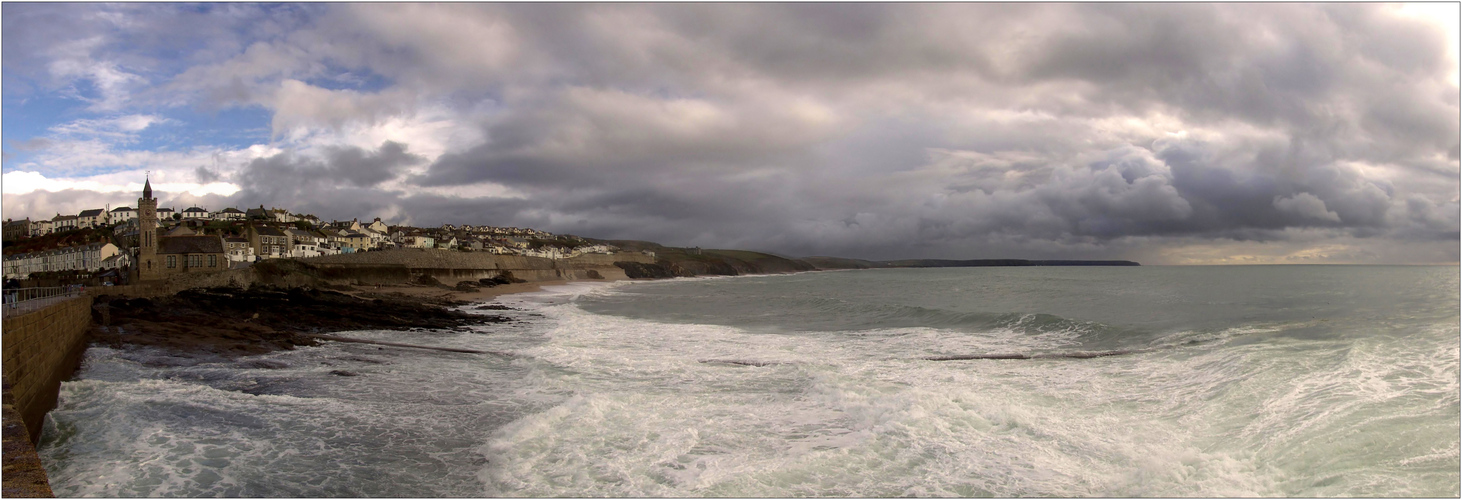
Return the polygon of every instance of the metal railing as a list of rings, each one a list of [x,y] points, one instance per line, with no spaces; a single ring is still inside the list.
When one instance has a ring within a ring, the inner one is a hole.
[[[0,290],[0,302],[3,302],[3,311],[7,314],[29,311],[72,298],[81,296],[85,290],[81,284],[57,287],[7,288]]]

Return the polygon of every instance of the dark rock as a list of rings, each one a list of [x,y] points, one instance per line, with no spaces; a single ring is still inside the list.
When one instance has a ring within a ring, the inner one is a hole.
[[[285,289],[269,286],[256,286],[248,289],[224,288],[190,290],[153,300],[98,297],[97,304],[106,304],[113,327],[99,330],[93,335],[96,342],[107,345],[147,345],[178,351],[213,353],[228,356],[252,355],[301,346],[316,345],[317,341],[305,334],[368,329],[405,330],[409,329],[446,330],[469,325],[511,321],[504,316],[487,316],[449,309],[467,303],[441,298],[378,294],[363,298],[333,291],[305,287]]]
[[[670,269],[659,263],[651,264],[623,261],[613,263],[615,266],[624,270],[627,277],[634,279],[664,279],[676,277],[675,273]]]
[[[349,377],[353,377],[361,375],[355,372],[343,370],[332,370],[329,374],[340,376]]]

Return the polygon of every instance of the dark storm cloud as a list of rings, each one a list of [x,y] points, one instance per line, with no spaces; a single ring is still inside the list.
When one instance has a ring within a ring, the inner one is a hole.
[[[219,173],[202,166],[198,166],[194,171],[195,177],[198,183],[202,184],[206,184],[218,181],[222,178]]]
[[[242,189],[230,198],[251,206],[258,203],[289,208],[298,212],[315,214],[322,217],[352,218],[354,214],[377,213],[390,206],[399,194],[378,188],[380,184],[399,175],[405,168],[425,161],[419,156],[408,152],[404,145],[387,140],[374,152],[355,147],[335,147],[327,149],[324,161],[288,152],[253,160],[232,178]]]
[[[487,182],[531,190],[545,199],[574,198],[574,203],[549,203],[569,220],[689,213],[715,236],[686,227],[682,239],[759,240],[784,247],[836,252],[916,242],[937,245],[1009,237],[1056,242],[1076,248],[1136,237],[1190,237],[1279,241],[1298,227],[1432,240],[1456,238],[1456,183],[1409,186],[1427,191],[1402,196],[1392,182],[1351,163],[1384,163],[1397,170],[1429,170],[1456,177],[1456,161],[1439,164],[1430,157],[1452,157],[1458,136],[1456,98],[1447,96],[1444,32],[1384,13],[1378,6],[1220,5],[1111,5],[1027,5],[986,10],[967,6],[742,6],[648,9],[646,15],[695,49],[651,51],[656,71],[680,64],[716,74],[750,74],[797,88],[816,82],[828,97],[878,89],[911,89],[928,97],[942,90],[901,73],[960,78],[1007,94],[1024,88],[1025,113],[1050,118],[1015,121],[987,114],[1005,109],[977,96],[949,102],[970,105],[970,116],[952,118],[935,109],[900,106],[895,113],[859,110],[832,100],[831,107],[862,120],[834,135],[768,147],[754,126],[727,126],[705,143],[649,129],[641,115],[625,111],[611,119],[582,100],[549,98],[551,112],[524,111],[486,128],[487,141],[471,150],[444,155],[419,180],[423,185]],[[1097,135],[1089,121],[1125,114],[1139,120],[1150,112],[1171,116],[1185,128],[1207,128],[1219,141],[1177,140],[1137,131],[1126,142]],[[1025,27],[1045,22],[1076,22],[1040,32],[1025,43],[1001,43],[1002,29],[940,41],[946,26],[930,18],[978,11],[966,27],[1009,21]],[[929,163],[930,148],[989,155],[1025,149],[1032,157],[990,168],[969,165],[951,170]],[[722,164],[746,171],[770,168],[795,189],[741,190]],[[718,202],[714,196],[685,197],[687,177],[747,196],[740,204]],[[1040,100],[1044,88],[1077,93],[1080,98]],[[583,57],[617,61],[612,47],[585,51]],[[707,102],[736,112],[731,98],[711,96]],[[1103,151],[1132,153],[1099,160],[1082,159]],[[597,195],[569,194],[588,185],[604,189]],[[736,144],[733,155],[721,155],[715,143]],[[1002,63],[1000,49],[1020,56]],[[700,55],[700,62],[680,58],[685,52]],[[646,130],[645,140],[625,139]]]
[[[594,236],[818,254],[891,257],[1081,257],[1160,256],[1165,248],[1265,241],[1297,250],[1326,241],[1438,244],[1458,239],[1459,101],[1445,30],[1378,4],[333,4],[278,9],[230,8],[219,41],[198,45],[231,58],[202,57],[155,92],[210,106],[259,105],[272,109],[276,135],[411,118],[427,102],[451,109],[449,122],[481,140],[451,143],[430,160],[408,152],[407,133],[373,151],[335,146],[256,159],[228,178],[243,189],[231,199],[321,211],[386,213],[417,224],[500,223]],[[51,35],[14,35],[7,5],[6,67],[11,70],[12,46],[45,48]],[[204,37],[212,28],[197,27],[147,38],[150,47]],[[355,89],[342,82],[358,77],[380,80],[380,89]],[[196,19],[184,8],[168,18]]]

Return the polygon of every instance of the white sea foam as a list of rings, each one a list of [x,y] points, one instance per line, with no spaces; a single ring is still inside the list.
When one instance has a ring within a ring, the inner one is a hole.
[[[494,311],[523,321],[479,327],[469,332],[351,332],[356,337],[504,352],[507,356],[408,351],[342,343],[267,355],[257,364],[218,362],[192,365],[160,356],[93,348],[80,381],[67,383],[44,452],[61,495],[148,496],[274,495],[279,496],[1333,496],[1455,495],[1458,488],[1458,330],[1446,321],[1425,328],[1380,322],[1352,325],[1288,318],[1182,329],[1127,341],[1096,323],[1045,316],[1000,316],[1007,319],[828,331],[686,315],[670,318],[592,313],[585,303],[642,299],[658,287],[692,285],[697,293],[716,294],[728,286],[779,286],[775,277],[647,283],[577,283],[499,299],[517,311]],[[1084,352],[1114,347],[1130,354],[1094,358],[984,359],[936,362],[924,358],[946,354]],[[838,299],[828,314],[856,313],[857,301]],[[961,313],[908,309],[942,321]],[[815,286],[822,275],[806,275],[797,286]],[[865,275],[836,272],[843,281]]]

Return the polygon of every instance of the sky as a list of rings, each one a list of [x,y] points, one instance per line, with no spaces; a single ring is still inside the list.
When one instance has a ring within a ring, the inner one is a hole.
[[[164,207],[279,207],[328,219],[360,219],[426,227],[449,223],[527,227],[596,238],[649,240],[664,244],[876,259],[927,258],[1131,259],[1146,264],[1456,263],[1459,259],[1459,92],[1457,3],[1403,4],[825,4],[15,3],[0,3],[3,218],[48,218],[85,209],[135,205],[146,175]]]

